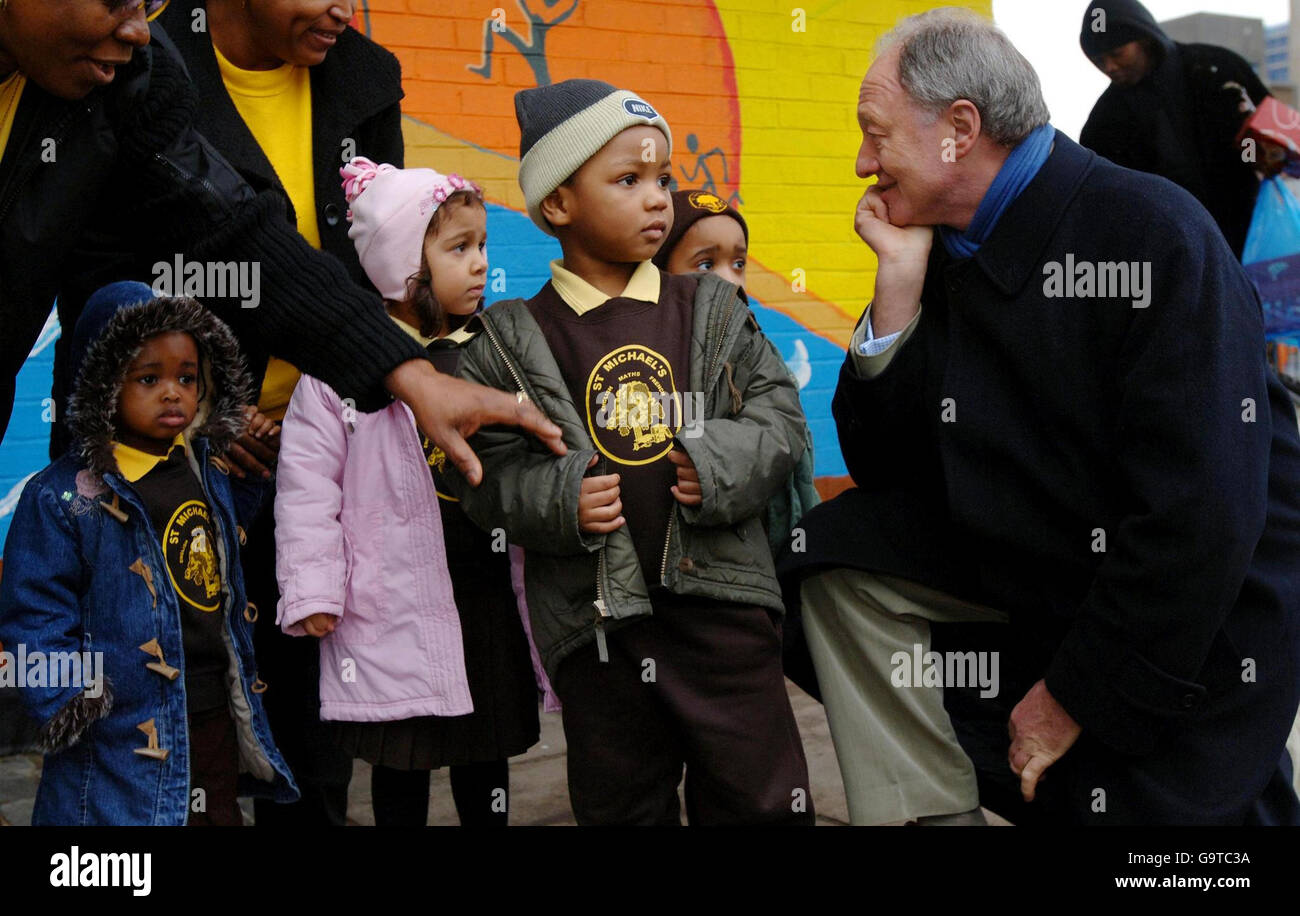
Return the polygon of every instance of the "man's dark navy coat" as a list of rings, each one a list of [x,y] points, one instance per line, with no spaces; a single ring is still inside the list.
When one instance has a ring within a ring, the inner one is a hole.
[[[1012,626],[988,628],[1001,655],[1002,690],[996,700],[968,702],[958,690],[945,692],[960,737],[980,770],[982,795],[1022,824],[1039,818],[1096,823],[1232,823],[1297,814],[1278,764],[1300,697],[1300,437],[1290,401],[1266,363],[1257,294],[1208,214],[1190,194],[1164,179],[1119,168],[1057,133],[1053,153],[974,258],[954,262],[936,239],[917,326],[882,374],[865,381],[845,362],[833,404],[843,453],[857,486],[804,518],[807,552],[782,559],[787,584],[818,568],[844,566],[905,576],[1010,613]],[[1044,676],[1048,689],[1083,728],[1081,739],[1048,773],[1036,803],[1021,808],[1007,761],[1007,713]],[[1076,262],[1150,262],[1150,304],[1136,309],[1132,289],[1110,298],[1046,296],[1044,267],[1070,257]],[[1259,798],[1273,800],[1272,815],[1260,814]]]

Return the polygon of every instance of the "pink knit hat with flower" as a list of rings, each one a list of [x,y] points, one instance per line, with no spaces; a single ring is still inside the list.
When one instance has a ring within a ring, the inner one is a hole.
[[[455,191],[465,189],[478,191],[477,186],[455,174],[444,175],[429,168],[399,169],[390,164],[377,165],[366,157],[355,157],[340,169],[345,197],[350,206],[347,216],[351,224],[348,235],[355,243],[361,265],[382,297],[400,302],[407,296],[407,279],[420,270],[425,232],[435,211]]]

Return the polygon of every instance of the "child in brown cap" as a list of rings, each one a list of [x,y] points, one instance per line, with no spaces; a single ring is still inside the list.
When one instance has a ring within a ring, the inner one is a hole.
[[[745,221],[738,211],[717,195],[701,190],[681,190],[672,192],[674,221],[652,263],[670,274],[715,272],[724,279],[743,288],[748,257],[748,230]]]

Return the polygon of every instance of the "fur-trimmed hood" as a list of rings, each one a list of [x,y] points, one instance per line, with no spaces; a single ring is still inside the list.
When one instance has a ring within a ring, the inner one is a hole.
[[[72,345],[76,382],[69,403],[68,423],[74,451],[96,477],[118,470],[113,448],[117,405],[125,373],[148,337],[179,330],[193,335],[199,349],[203,392],[194,421],[184,430],[186,441],[199,437],[207,439],[213,452],[221,454],[245,429],[244,407],[256,400],[241,351],[230,328],[195,300],[181,297],[155,297],[144,284],[116,284],[91,297],[75,329]]]

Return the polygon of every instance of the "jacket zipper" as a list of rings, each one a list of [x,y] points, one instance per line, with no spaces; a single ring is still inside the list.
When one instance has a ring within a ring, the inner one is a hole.
[[[167,167],[177,175],[186,181],[198,180],[203,187],[229,212],[233,209],[228,202],[215,188],[207,178],[199,178],[181,167],[173,161],[162,154],[155,152],[153,158],[160,163]]]
[[[519,391],[531,399],[519,374],[507,354],[486,314],[481,314],[480,320],[491,343],[512,377]]]
[[[599,553],[596,582],[597,590],[597,598],[594,603],[597,612],[594,625],[598,656],[600,663],[608,663],[609,659],[605,628],[605,618],[610,616],[603,597],[603,581],[605,572],[606,554],[606,548],[602,546]]]
[[[4,200],[3,207],[0,211],[0,223],[2,223],[19,193],[37,167],[34,163],[28,163],[27,167],[20,175],[16,176],[11,186],[7,189]],[[63,141],[67,128],[76,117],[83,113],[89,114],[93,109],[89,106],[78,106],[76,109],[69,111],[50,133],[57,150],[57,145]],[[17,149],[21,152],[22,146],[36,129],[37,120],[33,120],[29,125]]]
[[[661,564],[660,577],[660,584],[666,587],[666,572],[671,536],[676,514],[676,503],[670,509]]]

